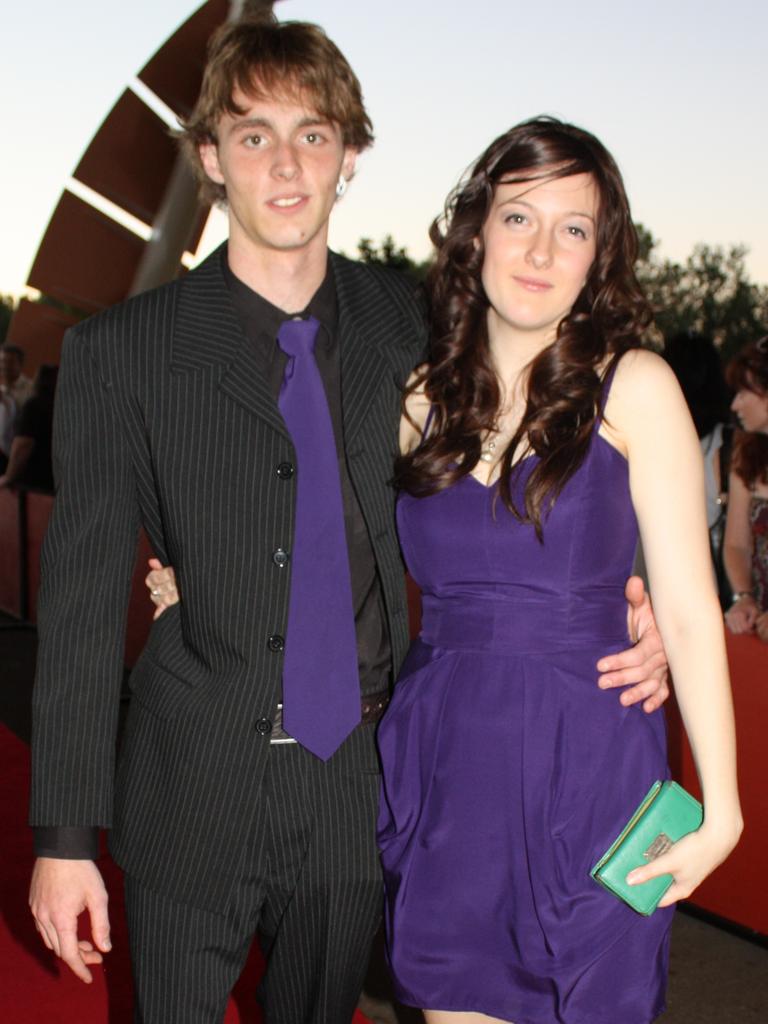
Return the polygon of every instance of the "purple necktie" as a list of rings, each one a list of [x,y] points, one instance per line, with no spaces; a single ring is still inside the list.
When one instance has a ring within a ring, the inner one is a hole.
[[[276,340],[288,358],[278,404],[294,445],[297,463],[297,487],[290,598],[283,670],[283,725],[288,734],[321,759],[327,760],[362,719],[354,614],[341,487],[334,434],[326,394],[313,353],[320,323],[313,318],[285,320]]]

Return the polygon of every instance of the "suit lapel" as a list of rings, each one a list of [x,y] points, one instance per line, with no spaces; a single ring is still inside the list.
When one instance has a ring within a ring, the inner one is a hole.
[[[175,372],[193,372],[204,370],[219,374],[219,387],[222,393],[254,415],[264,420],[285,437],[289,436],[271,391],[263,363],[254,345],[245,337],[237,317],[221,268],[222,248],[219,248],[183,279],[174,328],[172,366]]]
[[[404,332],[404,323],[386,294],[362,267],[331,254],[337,289],[339,316],[339,338],[341,350],[342,396],[345,441],[348,445],[360,431],[373,404],[373,400],[385,379],[394,380],[401,386],[394,362],[388,358],[388,349],[398,346]]]
[[[226,395],[250,412],[266,421],[278,432],[288,438],[290,437],[269,386],[262,361],[258,357],[254,346],[246,342],[240,346],[236,356],[228,366],[220,382],[220,390]]]
[[[261,419],[286,438],[290,437],[270,389],[267,373],[256,349],[243,334],[221,268],[221,247],[182,280],[174,330],[172,365],[175,372],[197,372],[204,370],[218,374],[219,388],[226,397]],[[410,336],[407,325],[387,292],[369,269],[330,253],[337,288],[342,381],[342,400],[345,440],[348,444],[361,429],[384,379],[395,380],[399,388],[402,382],[395,351],[402,346],[409,349]]]

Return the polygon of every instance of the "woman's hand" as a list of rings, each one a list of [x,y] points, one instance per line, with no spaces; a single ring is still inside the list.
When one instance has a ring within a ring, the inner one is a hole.
[[[659,907],[665,907],[690,896],[706,877],[725,860],[738,842],[743,826],[740,816],[736,816],[726,825],[710,825],[705,822],[698,830],[684,837],[676,843],[664,854],[655,859],[649,864],[631,871],[627,877],[628,884],[638,884],[667,873],[673,876],[673,882],[659,903]]]
[[[145,578],[145,583],[150,592],[150,598],[156,607],[153,619],[159,618],[166,608],[178,603],[179,599],[174,570],[169,566],[165,568],[157,558],[151,558],[148,562],[151,570]]]
[[[745,594],[736,600],[725,614],[725,621],[730,631],[735,634],[749,633],[754,631],[760,612],[754,597],[750,594]]]
[[[768,643],[768,610],[759,615],[755,624],[755,631],[760,640],[765,643]]]

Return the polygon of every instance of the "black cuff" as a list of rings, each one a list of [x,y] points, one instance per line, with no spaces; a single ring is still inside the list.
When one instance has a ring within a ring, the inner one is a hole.
[[[75,859],[96,860],[99,849],[99,828],[87,826],[33,826],[34,852],[36,857],[49,857],[59,859]]]

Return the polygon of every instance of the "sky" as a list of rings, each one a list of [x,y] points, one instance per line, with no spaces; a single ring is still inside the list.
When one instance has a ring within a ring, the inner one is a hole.
[[[748,247],[747,267],[752,279],[768,285],[768,215],[765,198],[768,139],[766,130],[768,5],[760,0],[567,0],[514,4],[507,0],[365,0],[282,0],[275,7],[280,18],[319,22],[342,49],[360,78],[376,135],[376,146],[361,158],[354,181],[332,216],[331,244],[351,256],[363,235],[379,242],[388,232],[418,260],[429,255],[428,225],[465,169],[495,136],[522,119],[545,112],[593,131],[613,153],[623,172],[634,215],[660,240],[660,254],[682,261],[697,242],[726,246],[742,243]],[[73,169],[107,112],[140,68],[198,5],[180,0],[68,0],[14,4],[4,18],[4,58],[0,66],[0,91],[5,125],[0,196],[0,294],[20,294],[46,224]],[[206,230],[198,259],[224,236],[225,222],[220,214]]]

